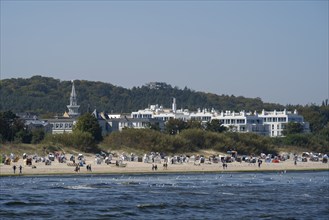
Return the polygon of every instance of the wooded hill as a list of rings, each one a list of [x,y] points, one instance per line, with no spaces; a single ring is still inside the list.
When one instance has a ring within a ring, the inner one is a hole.
[[[130,113],[147,107],[152,104],[157,104],[161,105],[165,108],[171,108],[172,101],[172,97],[176,97],[177,108],[187,109],[194,111],[200,108],[213,108],[220,111],[223,110],[239,111],[243,110],[248,111],[275,110],[281,110],[286,109],[292,111],[297,109],[299,113],[304,116],[305,121],[310,122],[311,132],[317,132],[328,126],[329,116],[329,107],[328,103],[323,103],[322,106],[311,105],[303,106],[299,105],[295,106],[291,105],[287,106],[271,103],[265,103],[259,98],[248,98],[241,96],[236,97],[232,95],[220,95],[209,93],[194,91],[186,87],[182,89],[163,83],[149,84],[139,87],[134,87],[131,89],[115,86],[109,83],[79,80],[74,81],[80,107],[80,113],[84,113],[95,109],[109,113]],[[21,78],[5,79],[0,81],[0,112],[10,110],[15,113],[24,112],[31,112],[47,118],[57,115],[62,115],[67,109],[66,107],[69,103],[69,98],[71,91],[72,83],[69,81],[63,81],[49,77],[36,76],[26,79]]]
[[[119,147],[137,148],[141,150],[166,150],[170,152],[196,151],[208,147],[220,151],[228,150],[222,146],[239,146],[239,152],[274,152],[287,146],[300,147],[319,152],[329,152],[329,106],[326,101],[320,106],[314,105],[300,106],[283,106],[278,104],[264,103],[260,98],[248,98],[214,94],[194,91],[188,88],[180,89],[164,83],[148,84],[144,86],[130,89],[115,86],[109,83],[75,80],[75,86],[78,97],[78,103],[82,114],[95,108],[99,111],[105,111],[109,113],[128,113],[146,108],[151,104],[159,104],[167,108],[171,108],[172,97],[176,98],[178,108],[188,109],[194,111],[198,108],[204,108],[220,110],[248,111],[275,110],[292,110],[297,109],[299,113],[304,116],[305,121],[309,121],[312,133],[304,134],[292,132],[283,138],[274,138],[258,136],[254,134],[220,133],[209,132],[193,129],[186,130],[178,135],[171,135],[150,130],[137,131],[132,128],[119,133],[114,133],[106,137],[100,145],[115,148]],[[39,76],[35,76],[28,79],[9,79],[1,80],[0,87],[0,111],[5,115],[10,111],[15,113],[24,112],[31,112],[47,118],[63,114],[67,109],[72,83],[68,81],[62,81],[52,78]],[[57,136],[48,135],[44,143],[52,143],[51,138],[61,138],[61,143],[58,139],[53,143],[60,143],[64,146],[73,146],[78,143],[71,143],[74,139],[79,143],[85,139],[79,134]],[[36,142],[43,139],[37,134]],[[84,143],[80,146],[94,146]],[[21,137],[18,141],[25,143]]]
[[[128,89],[121,87],[115,86],[109,83],[88,81],[84,80],[76,80],[74,81],[81,113],[97,108],[98,111],[104,111],[110,113],[127,113],[148,107],[151,104],[157,104],[162,105],[166,108],[171,108],[172,97],[175,97],[177,101],[177,108],[189,109],[193,111],[199,108],[204,108],[220,110],[231,110],[239,111],[244,110],[248,111],[275,110],[273,109],[281,110],[285,107],[279,104],[265,103],[259,98],[247,98],[242,96],[236,97],[232,95],[218,95],[209,93],[194,91],[186,87],[182,89],[163,83],[157,83],[155,88],[149,85]],[[72,83],[69,81],[63,81],[49,77],[35,76],[27,79],[19,78],[7,79],[1,80],[0,88],[1,96],[0,111],[10,110],[14,112],[34,112],[38,114],[63,114],[67,109],[66,107],[69,103],[69,99]]]

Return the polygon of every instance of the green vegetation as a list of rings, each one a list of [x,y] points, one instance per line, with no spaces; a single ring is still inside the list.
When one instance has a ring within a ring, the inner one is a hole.
[[[0,141],[1,143],[5,142],[18,143],[29,143],[36,144],[43,140],[45,133],[42,129],[29,130],[24,124],[24,121],[15,115],[13,112],[9,111],[4,111],[6,112],[0,112]]]
[[[52,134],[47,135],[42,143],[43,144],[48,147],[51,146],[56,146],[58,147],[65,148],[69,147],[77,150],[83,152],[95,152],[99,151],[98,147],[95,141],[93,136],[88,132],[76,131],[72,133],[56,134],[52,135]]]
[[[234,111],[246,110],[255,111],[279,109],[283,109],[283,106],[278,104],[265,103],[259,98],[249,98],[224,95],[218,95],[194,91],[188,88],[180,89],[164,83],[158,83],[157,89],[146,85],[129,89],[115,86],[109,83],[85,81],[86,80],[76,80],[74,81],[80,107],[81,114],[88,112],[88,106],[95,107],[100,111],[115,112],[131,112],[139,109],[143,109],[151,104],[161,104],[165,107],[170,107],[172,101],[170,97],[176,97],[178,108],[197,110],[197,108],[203,108],[225,110],[236,110]],[[6,111],[10,110],[15,113],[22,112],[32,112],[49,117],[51,115],[62,114],[67,111],[66,106],[69,102],[69,98],[72,85],[70,81],[62,81],[50,77],[34,76],[27,79],[17,78],[19,79],[2,79],[0,84],[1,96],[0,111]]]
[[[76,124],[73,129],[73,132],[79,134],[81,134],[78,132],[84,132],[89,133],[95,142],[98,142],[102,140],[102,130],[97,120],[94,116],[89,113],[85,113],[84,115],[80,116]]]
[[[214,108],[219,110],[252,111],[270,110],[295,109],[310,123],[311,133],[303,134],[298,124],[288,123],[284,132],[287,137],[279,138],[264,137],[253,134],[244,134],[229,132],[215,120],[203,126],[197,121],[184,122],[176,119],[168,121],[164,132],[160,132],[158,127],[152,126],[148,129],[139,130],[131,129],[126,129],[121,132],[115,132],[105,137],[101,136],[100,129],[96,119],[89,114],[82,114],[72,134],[46,135],[42,129],[30,130],[25,127],[23,121],[12,112],[34,112],[48,118],[64,112],[69,101],[71,86],[70,81],[62,81],[47,77],[35,76],[28,79],[11,79],[1,80],[0,87],[0,143],[13,144],[24,146],[20,143],[33,144],[49,150],[54,149],[63,149],[69,147],[78,151],[91,152],[97,152],[101,150],[130,149],[135,152],[145,152],[152,151],[172,153],[194,152],[207,149],[223,152],[230,150],[237,150],[240,154],[261,153],[275,153],[284,149],[305,150],[329,153],[329,106],[325,102],[320,106],[313,105],[301,106],[283,106],[278,104],[264,103],[258,98],[255,99],[222,95],[218,95],[193,91],[187,88],[181,89],[162,83],[155,88],[148,86],[136,87],[129,89],[114,86],[107,83],[75,80],[75,84],[78,96],[78,102],[81,106],[80,111],[84,113],[88,112],[88,106],[95,106],[100,110],[105,110],[109,112],[129,112],[144,108],[150,104],[160,103],[164,106],[171,106],[171,97],[176,97],[180,108],[194,110],[198,108]],[[11,150],[1,145],[1,152]]]

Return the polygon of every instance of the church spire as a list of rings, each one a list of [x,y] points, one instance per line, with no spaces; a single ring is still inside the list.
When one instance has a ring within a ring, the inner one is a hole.
[[[80,115],[78,111],[78,110],[80,106],[78,105],[77,104],[77,96],[75,90],[74,81],[72,81],[72,88],[70,98],[70,105],[67,105],[67,107],[69,110],[68,115],[71,117],[76,117]]]
[[[72,81],[72,88],[70,98],[70,105],[73,106],[77,105],[77,98],[75,90],[74,81]]]

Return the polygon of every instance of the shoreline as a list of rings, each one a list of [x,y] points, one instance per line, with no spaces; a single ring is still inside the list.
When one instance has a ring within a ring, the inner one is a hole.
[[[80,168],[80,172],[74,172],[75,166],[69,166],[65,163],[60,163],[54,160],[51,165],[46,165],[43,163],[33,163],[36,168],[24,164],[24,159],[10,165],[0,164],[0,177],[18,176],[56,176],[75,175],[79,176],[88,175],[131,175],[174,174],[186,174],[219,173],[233,173],[256,172],[296,172],[311,171],[315,172],[320,171],[329,171],[329,163],[315,162],[307,161],[309,162],[300,162],[295,166],[292,159],[278,163],[263,163],[259,168],[257,164],[252,164],[244,162],[235,162],[229,163],[227,168],[223,169],[222,163],[204,163],[199,165],[195,165],[191,162],[180,164],[168,164],[168,168],[164,168],[162,163],[153,163],[158,166],[158,170],[152,170],[152,163],[134,162],[125,162],[127,167],[118,167],[112,163],[108,165],[104,163],[100,164],[95,164],[93,158],[88,158],[86,161],[86,165],[81,167]],[[89,163],[92,167],[92,171],[88,171],[86,167]],[[19,174],[19,166],[22,166],[22,174]],[[17,168],[14,175],[13,168],[15,164]]]
[[[271,173],[294,172],[320,172],[329,171],[329,169],[325,168],[323,169],[300,169],[278,170],[249,170],[215,171],[194,171],[178,172],[174,171],[170,172],[126,172],[122,173],[116,172],[103,172],[81,173],[45,173],[23,174],[0,174],[0,178],[5,177],[37,177],[58,176],[70,176],[74,175],[83,177],[84,176],[94,176],[101,175],[99,176],[130,175],[168,175],[175,174],[179,175],[190,174],[217,174],[244,173]]]

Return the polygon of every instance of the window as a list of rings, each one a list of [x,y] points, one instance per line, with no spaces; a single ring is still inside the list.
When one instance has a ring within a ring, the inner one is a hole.
[[[251,119],[247,120],[247,123],[250,124],[254,124],[255,122],[255,120]]]
[[[237,124],[244,124],[244,119],[237,119]]]
[[[279,120],[277,121],[281,122],[285,122],[287,120],[283,117],[281,117],[277,119]]]

